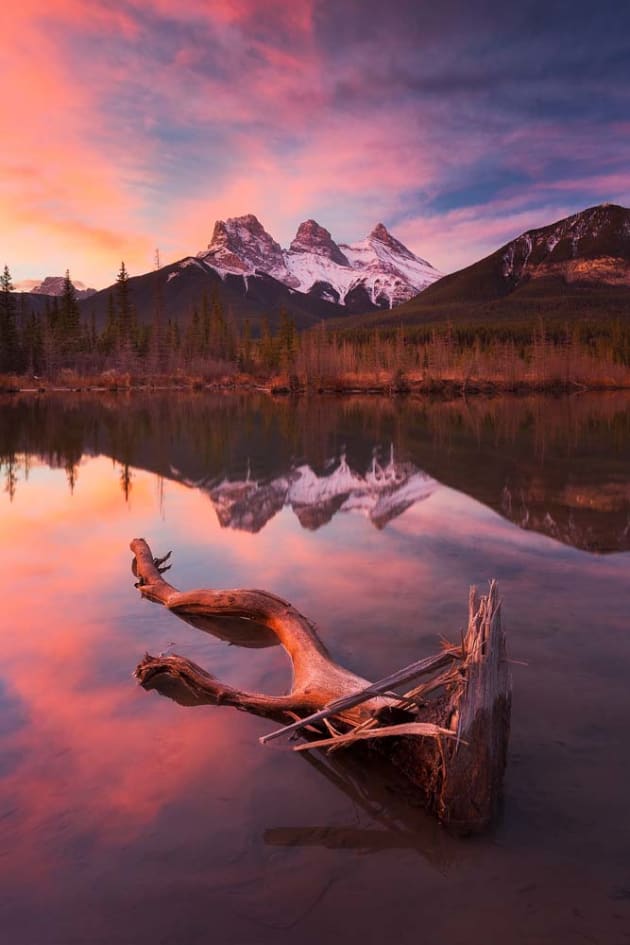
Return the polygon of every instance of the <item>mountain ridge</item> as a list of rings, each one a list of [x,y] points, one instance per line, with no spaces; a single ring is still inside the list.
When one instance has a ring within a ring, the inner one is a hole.
[[[603,314],[630,315],[630,210],[615,204],[600,204],[542,227],[529,229],[479,261],[443,277],[420,294],[389,313],[368,313],[339,322],[339,328],[369,328],[403,324],[413,325],[450,320],[460,322],[522,320],[549,314],[564,318],[599,316]]]
[[[362,305],[366,308],[391,308],[411,298],[438,279],[441,275],[430,263],[414,254],[391,234],[382,223],[377,224],[365,239],[353,244],[336,244],[328,230],[311,218],[301,223],[288,249],[283,249],[264,228],[254,214],[216,221],[209,246],[198,253],[196,258],[212,266],[220,275],[227,274],[250,276],[264,272],[290,288],[354,310]]]
[[[162,318],[181,322],[190,317],[195,308],[199,309],[204,295],[220,301],[225,311],[238,322],[248,319],[257,333],[266,318],[272,329],[278,327],[281,311],[287,312],[300,330],[328,320],[396,304],[399,299],[412,297],[427,282],[438,278],[439,274],[430,264],[416,256],[379,224],[365,240],[351,246],[339,246],[328,231],[312,218],[300,224],[289,249],[285,251],[265,229],[254,214],[215,221],[210,242],[205,250],[148,273],[130,277],[129,287],[139,322],[151,324],[159,305]],[[81,303],[83,314],[101,324],[106,318],[112,284]]]
[[[15,291],[30,294],[43,295],[53,297],[59,297],[63,294],[65,281],[65,276],[46,276],[43,280],[31,279],[22,280],[15,284]],[[71,280],[74,287],[77,299],[81,300],[96,294],[97,290],[86,286],[83,282],[76,280]]]

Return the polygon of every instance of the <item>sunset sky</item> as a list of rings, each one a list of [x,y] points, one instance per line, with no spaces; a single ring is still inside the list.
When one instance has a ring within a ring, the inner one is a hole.
[[[341,242],[359,239],[381,220],[414,251],[445,272],[472,262],[524,230],[605,200],[630,205],[630,5],[619,0],[499,2],[495,0],[293,0],[20,0],[5,7],[0,72],[3,91],[3,145],[0,151],[0,265],[8,264],[15,280],[64,273],[98,288],[111,283],[123,258],[132,275],[151,269],[157,246],[165,263],[198,251],[209,242],[214,219],[252,212],[283,245],[288,245],[300,221],[313,216]]]

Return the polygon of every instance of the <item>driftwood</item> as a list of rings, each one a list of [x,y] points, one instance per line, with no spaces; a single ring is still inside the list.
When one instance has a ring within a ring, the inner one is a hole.
[[[287,601],[261,590],[208,590],[179,591],[162,578],[167,558],[154,558],[144,538],[132,542],[133,568],[141,595],[168,608],[188,622],[217,617],[249,621],[263,633],[273,632],[287,652],[294,668],[290,693],[278,696],[246,692],[226,685],[189,660],[176,655],[153,657],[147,654],[135,673],[144,689],[155,689],[184,705],[227,705],[275,720],[284,727],[260,739],[263,743],[280,736],[295,738],[298,732],[307,740],[293,746],[298,752],[319,749],[342,752],[358,741],[382,753],[411,781],[423,804],[454,830],[468,834],[485,828],[493,818],[500,796],[509,735],[511,692],[496,582],[491,582],[489,594],[480,600],[471,588],[468,627],[459,645],[445,645],[441,651],[373,684],[334,662],[310,622]],[[392,690],[430,673],[432,678],[402,694]]]

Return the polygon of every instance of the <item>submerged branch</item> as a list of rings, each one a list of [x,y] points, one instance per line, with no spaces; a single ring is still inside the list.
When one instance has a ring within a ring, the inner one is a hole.
[[[257,632],[272,633],[284,647],[293,665],[293,678],[289,693],[280,695],[246,692],[223,683],[190,660],[176,655],[153,657],[147,654],[134,673],[144,689],[155,689],[185,706],[226,705],[280,722],[283,727],[261,738],[261,743],[300,732],[308,741],[294,747],[298,751],[347,748],[361,742],[383,754],[406,775],[427,807],[434,811],[442,822],[464,833],[484,828],[492,819],[500,796],[509,735],[511,689],[496,581],[491,582],[488,595],[479,599],[474,588],[470,592],[468,628],[459,646],[447,644],[441,651],[372,683],[334,662],[309,620],[286,601],[263,590],[217,590],[203,589],[181,592],[162,578],[166,558],[154,558],[145,539],[136,539],[130,544],[134,555],[133,568],[142,597],[160,603],[188,622],[223,617],[248,621],[249,637]],[[431,675],[429,680],[400,696],[391,690],[423,675]]]

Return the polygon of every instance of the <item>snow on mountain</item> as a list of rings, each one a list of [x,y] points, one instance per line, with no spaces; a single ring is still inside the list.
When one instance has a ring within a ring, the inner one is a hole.
[[[364,476],[351,469],[345,456],[341,456],[337,466],[327,475],[320,476],[307,465],[299,466],[286,475],[263,484],[249,478],[241,481],[224,480],[210,489],[210,496],[221,526],[257,533],[279,511],[286,506],[290,507],[304,528],[315,530],[330,521],[337,512],[360,512],[380,529],[412,505],[429,497],[437,487],[438,483],[410,463],[396,462],[392,451],[389,461],[384,467],[374,459],[370,468]]]
[[[543,228],[527,231],[504,247],[502,258],[502,273],[504,278],[516,284],[524,279],[561,274],[569,281],[591,277],[598,281],[625,284],[630,283],[630,210],[611,204],[603,204],[580,212]]]
[[[383,224],[378,224],[365,240],[349,245],[337,245],[327,230],[312,219],[301,224],[288,250],[283,250],[252,214],[216,222],[209,247],[197,256],[222,275],[230,273],[246,277],[263,271],[294,290],[360,310],[364,307],[390,308],[413,297],[442,275],[426,261],[416,256],[389,233]]]
[[[61,276],[48,276],[41,280],[24,280],[15,285],[15,290],[53,296],[62,296],[64,289],[65,277]],[[77,298],[80,299],[87,298],[96,293],[97,290],[88,287],[82,282],[73,280],[73,284],[75,289]]]
[[[392,307],[407,300],[440,278],[441,274],[430,263],[414,254],[398,240],[392,236],[383,224],[379,222],[364,241],[341,247],[354,269],[362,269],[366,274],[362,280],[369,288],[373,302],[381,307]],[[389,300],[389,306],[381,305],[379,300]]]
[[[308,253],[329,259],[333,262],[346,267],[351,264],[332,238],[330,232],[313,220],[310,219],[300,224],[295,237],[290,245],[290,252],[294,254],[299,253]]]
[[[251,214],[243,216],[216,221],[211,241],[207,249],[197,255],[219,272],[243,275],[252,275],[258,270],[270,273],[274,270],[284,271],[283,251],[281,247],[267,232],[255,216]]]

